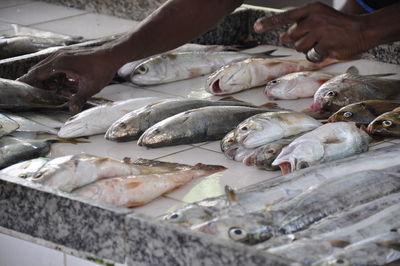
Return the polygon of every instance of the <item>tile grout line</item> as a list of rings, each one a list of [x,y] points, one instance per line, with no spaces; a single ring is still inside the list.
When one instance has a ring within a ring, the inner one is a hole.
[[[157,157],[152,160],[158,160],[169,156],[174,155],[178,153],[187,151],[196,148],[192,146],[193,147],[191,147],[181,150],[165,155],[158,157]]]
[[[0,8],[0,10],[10,8],[21,6],[34,3],[37,1],[30,1],[28,2],[22,3],[10,5],[11,6],[7,6]]]
[[[78,14],[65,17],[55,19],[47,20],[49,21],[44,21],[36,23],[25,25],[26,26],[38,26],[38,25],[52,22],[59,21],[71,18],[78,17],[84,15],[90,14],[90,12],[84,11],[84,13],[82,13]],[[78,8],[77,10],[79,10]]]

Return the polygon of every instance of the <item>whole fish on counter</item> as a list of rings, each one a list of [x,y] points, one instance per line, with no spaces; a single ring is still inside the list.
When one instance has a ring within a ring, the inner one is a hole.
[[[50,143],[45,140],[29,140],[19,139],[11,137],[2,137],[0,140],[0,169],[4,168],[16,163],[38,157],[46,156],[50,150]]]
[[[281,111],[279,112],[267,112],[255,115],[246,119],[237,126],[235,130],[235,136],[239,144],[243,145],[246,148],[255,148],[260,146],[282,138],[288,137],[312,130],[320,126],[321,123],[304,113],[291,111]]]
[[[274,108],[255,108],[243,106],[209,106],[201,108],[194,109],[180,113],[159,122],[146,130],[138,140],[138,145],[149,147],[157,147],[201,142],[211,140],[218,140],[222,138],[242,121],[247,118],[256,114],[266,112],[280,111],[282,109]]]
[[[22,82],[0,78],[0,109],[22,110],[43,109],[54,109],[64,107],[68,101],[68,98],[61,95],[57,94],[52,91],[36,88]]]
[[[338,122],[336,123],[328,123],[296,139],[287,146],[285,147],[272,164],[274,166],[279,166],[283,174],[285,174],[320,163],[334,160],[350,156],[355,154],[364,152],[368,150],[368,145],[371,139],[364,131],[351,124],[344,122]]]
[[[328,118],[328,122],[336,122],[340,121],[349,122],[354,122],[358,124],[362,124],[367,125],[371,122],[377,117],[398,107],[400,107],[400,101],[396,102],[391,101],[375,100],[369,100],[355,103],[345,106],[338,110],[338,111]]]
[[[400,119],[400,108],[398,107],[392,111],[384,113],[376,118],[368,125],[367,129],[368,133],[373,134],[392,137],[400,137],[400,127],[399,123]]]
[[[211,174],[225,170],[226,168],[222,166],[197,164],[190,169],[170,173],[143,175],[134,175],[123,177],[118,177],[101,180],[80,188],[74,191],[73,194],[108,203],[115,205],[129,207],[134,207],[143,205],[160,196],[174,189],[183,185],[196,178],[207,176]]]
[[[9,166],[1,170],[0,171],[0,175],[4,174],[11,177],[18,178],[25,178],[23,179],[35,177],[34,176],[39,170],[41,168],[48,162],[53,159],[45,157],[44,157],[40,157],[38,158],[32,159],[20,162]]]
[[[360,154],[347,158],[314,166],[282,176],[268,179],[261,183],[246,188],[236,192],[236,201],[230,201],[226,195],[218,197],[206,199],[183,207],[163,216],[163,219],[169,222],[180,224],[188,227],[200,224],[225,215],[242,214],[255,212],[277,206],[295,197],[309,188],[330,180],[333,180],[344,175],[349,175],[359,171],[378,170],[398,165],[398,154],[400,151],[400,144],[398,145],[390,146]]]
[[[368,100],[400,100],[400,79],[388,79],[370,76],[363,76],[346,73],[335,77],[322,85],[317,91],[314,96],[314,101],[311,107],[312,111],[323,111],[325,110],[335,112],[341,108],[352,103]]]
[[[233,63],[225,66],[216,71],[208,77],[205,86],[206,91],[215,95],[222,95],[229,94],[264,85],[269,81],[290,73],[309,70],[315,70],[336,62],[335,60],[329,59],[317,64],[304,60],[286,60],[276,59],[252,58]]]
[[[68,119],[58,132],[58,136],[62,138],[72,138],[84,136],[88,136],[98,134],[105,133],[111,124],[126,114],[132,111],[140,108],[146,105],[160,100],[160,98],[154,97],[144,97],[142,98],[137,98],[104,104],[88,109]]]
[[[7,135],[13,132],[19,128],[20,126],[17,122],[5,115],[0,113],[0,137]]]
[[[190,169],[192,166],[172,163],[164,163],[160,165],[155,165],[148,161],[145,163],[136,164],[129,161],[122,162],[105,157],[101,157],[87,154],[79,154],[56,158],[50,161],[39,170],[34,176],[29,179],[30,181],[52,187],[66,192],[70,192],[75,189],[101,179],[115,177],[133,175],[140,175],[166,173],[170,172]]]
[[[210,73],[227,64],[233,62],[247,58],[260,57],[272,57],[270,54],[276,50],[271,50],[262,53],[254,54],[239,52],[220,51],[212,52],[203,52],[199,51],[189,52],[170,52],[154,56],[143,62],[136,67],[130,79],[133,84],[142,85],[152,85],[165,83],[197,77]]]
[[[149,128],[159,122],[167,118],[182,112],[207,106],[240,106],[257,107],[254,105],[239,101],[232,98],[232,100],[223,100],[215,101],[199,99],[169,99],[156,102],[147,105],[141,108],[131,112],[121,117],[112,124],[107,131],[105,137],[106,139],[116,141],[127,141],[137,139]]]
[[[250,48],[250,47],[238,45],[232,45],[228,46],[222,45],[204,45],[192,43],[188,43],[176,48],[166,53],[191,52],[208,52],[231,51],[240,51],[241,49]],[[131,79],[137,66],[150,58],[145,58],[143,59],[134,61],[127,63],[120,68],[117,73],[119,77],[123,78],[127,81],[131,81]]]
[[[238,143],[235,136],[234,135],[234,130],[225,135],[225,137],[221,140],[220,144],[221,150],[227,158],[237,161],[241,162],[250,154],[254,152],[254,149],[249,149],[245,148]]]
[[[357,206],[389,194],[399,192],[400,190],[400,165],[380,170],[374,170],[362,171],[347,175],[341,176],[318,185],[309,187],[308,189],[293,198],[278,205],[274,205],[267,209],[259,212],[248,213],[245,215],[226,216],[221,218],[217,218],[209,222],[192,227],[192,229],[198,230],[210,234],[217,235],[218,237],[248,244],[254,244],[266,241],[270,238],[303,230],[321,219],[349,208]]]

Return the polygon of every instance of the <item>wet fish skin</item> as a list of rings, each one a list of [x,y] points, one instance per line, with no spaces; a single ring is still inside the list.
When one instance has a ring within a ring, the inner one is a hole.
[[[312,63],[306,60],[286,60],[262,58],[252,58],[232,63],[219,69],[210,75],[207,79],[205,86],[206,91],[215,95],[225,95],[264,85],[269,81],[281,76],[294,72],[318,69],[322,67],[336,62],[330,59],[318,64]]]
[[[12,177],[19,178],[31,178],[36,174],[38,170],[51,160],[51,158],[41,157],[33,159],[29,160],[28,160],[18,163],[12,165],[5,168],[0,171],[0,174],[4,174]]]
[[[275,112],[258,114],[248,118],[238,125],[235,130],[235,136],[239,144],[240,144],[246,148],[255,148],[279,139],[292,136],[304,132],[312,130],[321,125],[321,123],[309,116],[303,113],[291,111],[283,111],[279,112]]]
[[[193,109],[209,106],[242,106],[257,107],[251,104],[239,101],[214,101],[199,99],[169,99],[153,103],[131,112],[123,116],[112,124],[107,131],[105,137],[106,139],[116,141],[128,141],[137,139],[150,127],[163,120],[179,113]]]
[[[216,52],[207,52],[195,51],[193,52],[171,52],[151,57],[147,60],[138,65],[131,76],[131,83],[139,85],[152,85],[166,83],[180,80],[193,78],[210,73],[222,66],[232,62],[247,58],[260,56],[260,54],[252,54],[237,52],[220,51]],[[267,54],[273,51],[268,51]]]
[[[266,85],[264,92],[268,98],[273,99],[295,99],[313,97],[318,88],[323,84],[338,74],[325,72],[313,71],[302,71],[288,74],[277,78],[268,82]]]
[[[285,147],[272,164],[274,166],[279,166],[281,169],[283,174],[301,169],[320,163],[347,157],[355,154],[364,152],[368,150],[368,145],[371,140],[367,133],[353,125],[345,122],[338,122],[336,123],[329,123],[309,132],[298,138]]]
[[[360,124],[368,125],[371,122],[377,117],[398,107],[400,107],[400,101],[398,102],[378,100],[369,100],[355,103],[345,106],[338,110],[338,111],[328,118],[328,122],[336,122],[340,121],[349,122],[354,122]]]
[[[3,114],[0,114],[0,137],[7,135],[13,132],[19,128],[20,126],[17,122],[7,116]]]
[[[272,206],[281,204],[286,201],[298,195],[308,188],[346,174],[351,174],[359,171],[375,169],[382,169],[393,166],[398,164],[398,160],[397,155],[400,150],[400,144],[398,144],[360,154],[344,159],[314,166],[282,176],[275,178],[268,179],[261,183],[238,191],[236,193],[238,199],[236,203],[228,203],[226,196],[221,196],[207,199],[186,206],[171,213],[166,215],[168,221],[184,225],[189,227],[197,225],[225,215],[244,214],[259,211]],[[169,215],[178,214],[174,219],[168,219]],[[370,162],[382,161],[379,165]]]
[[[198,164],[191,169],[169,173],[159,174],[129,176],[125,177],[118,177],[101,180],[98,181],[80,188],[74,191],[73,194],[104,202],[115,205],[129,207],[135,207],[143,205],[160,196],[170,191],[187,183],[193,179],[206,176],[217,172],[225,170],[225,168],[220,166],[214,166]]]
[[[392,111],[388,112],[387,112],[377,117],[368,125],[367,129],[368,133],[376,135],[388,136],[391,137],[400,137],[400,108],[397,108]]]
[[[251,116],[259,113],[271,111],[277,111],[280,109],[266,108],[255,108],[239,106],[209,106],[183,112],[163,120],[146,130],[138,140],[138,145],[149,147],[157,147],[201,142],[211,140],[217,140],[221,139],[230,131],[242,121]]]
[[[51,134],[53,135],[57,135],[58,130],[55,129],[31,120],[29,119],[14,113],[8,112],[2,112],[12,119],[18,123],[19,125],[18,131],[30,132],[45,133]]]
[[[398,89],[400,85],[400,79],[388,79],[370,76],[364,76],[347,73],[335,77],[322,85],[317,91],[314,96],[314,101],[311,107],[312,111],[321,111],[326,110],[336,112],[341,108],[352,103],[368,100],[400,100],[400,93]]]
[[[58,132],[58,136],[62,138],[70,138],[100,134],[105,133],[111,124],[113,123],[124,115],[130,112],[153,102],[160,100],[158,97],[144,97],[142,98],[138,98],[114,102],[100,105],[86,110],[68,119]]]
[[[24,83],[17,81],[5,79],[0,78],[0,109],[17,110],[26,110],[49,109],[55,109],[64,107],[68,101],[68,98],[57,94],[51,91],[36,88]]]
[[[38,140],[20,140],[15,138],[9,137],[2,137],[0,140],[1,149],[0,147],[0,169],[4,168],[22,161],[28,160],[33,158],[46,156],[50,150],[50,145],[48,141]]]

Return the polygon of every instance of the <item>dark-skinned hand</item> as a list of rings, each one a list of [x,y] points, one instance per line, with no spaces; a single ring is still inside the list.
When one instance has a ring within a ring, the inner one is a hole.
[[[272,16],[260,18],[254,25],[254,30],[258,33],[262,33],[281,26],[292,24],[288,31],[284,33],[280,36],[280,40],[284,43],[293,45],[297,51],[306,53],[314,47],[318,54],[324,58],[329,57],[339,59],[348,59],[365,51],[375,46],[375,43],[366,39],[365,32],[368,22],[367,17],[362,15],[350,15],[342,13],[319,2],[313,3]]]

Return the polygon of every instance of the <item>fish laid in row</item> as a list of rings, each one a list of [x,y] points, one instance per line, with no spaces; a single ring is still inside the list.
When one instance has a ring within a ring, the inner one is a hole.
[[[138,140],[138,145],[149,147],[157,147],[174,145],[195,143],[212,140],[220,140],[230,131],[245,119],[258,113],[279,111],[282,109],[260,107],[256,108],[243,106],[208,106],[202,108],[194,109],[177,114],[161,121],[157,123],[145,131]]]
[[[327,111],[336,112],[341,108],[352,103],[369,100],[400,100],[400,79],[388,79],[370,76],[363,76],[346,73],[335,77],[322,85],[317,91],[314,96],[314,101],[311,107],[312,111]]]
[[[163,120],[179,113],[193,109],[209,106],[240,106],[257,107],[251,104],[239,101],[232,98],[232,100],[223,100],[215,101],[199,99],[169,99],[156,102],[147,105],[141,108],[131,112],[121,117],[112,124],[107,131],[105,137],[106,139],[116,141],[126,141],[138,139],[148,128]]]
[[[275,160],[272,165],[280,167],[283,174],[308,167],[312,165],[347,157],[355,154],[364,152],[368,150],[368,146],[371,139],[368,134],[354,125],[344,122],[338,122],[336,123],[328,123],[312,131],[305,134],[291,142],[288,146],[284,147],[282,151]]]
[[[272,206],[277,206],[295,197],[306,190],[310,187],[335,179],[348,174],[352,174],[359,171],[367,171],[375,169],[382,169],[398,165],[398,154],[400,150],[400,145],[394,145],[365,153],[356,155],[348,158],[313,166],[290,174],[269,179],[261,183],[236,192],[236,201],[229,201],[228,197],[224,196],[208,199],[188,205],[164,216],[165,220],[187,226],[197,225],[225,215],[242,214],[268,209]],[[378,160],[381,164],[375,164]]]
[[[124,115],[149,104],[160,100],[160,98],[154,97],[144,97],[142,98],[137,98],[103,104],[83,111],[68,119],[58,132],[58,136],[62,138],[72,138],[105,133],[110,126],[113,123]]]
[[[370,134],[376,134],[381,135],[387,137],[400,137],[400,108],[398,107],[392,111],[384,113],[376,118],[368,125],[367,130]]]
[[[336,62],[335,60],[329,59],[317,64],[304,60],[287,60],[275,59],[253,58],[230,64],[223,67],[216,71],[208,77],[205,86],[206,91],[215,95],[222,95],[229,94],[264,85],[269,81],[290,73],[309,70],[315,70]]]

